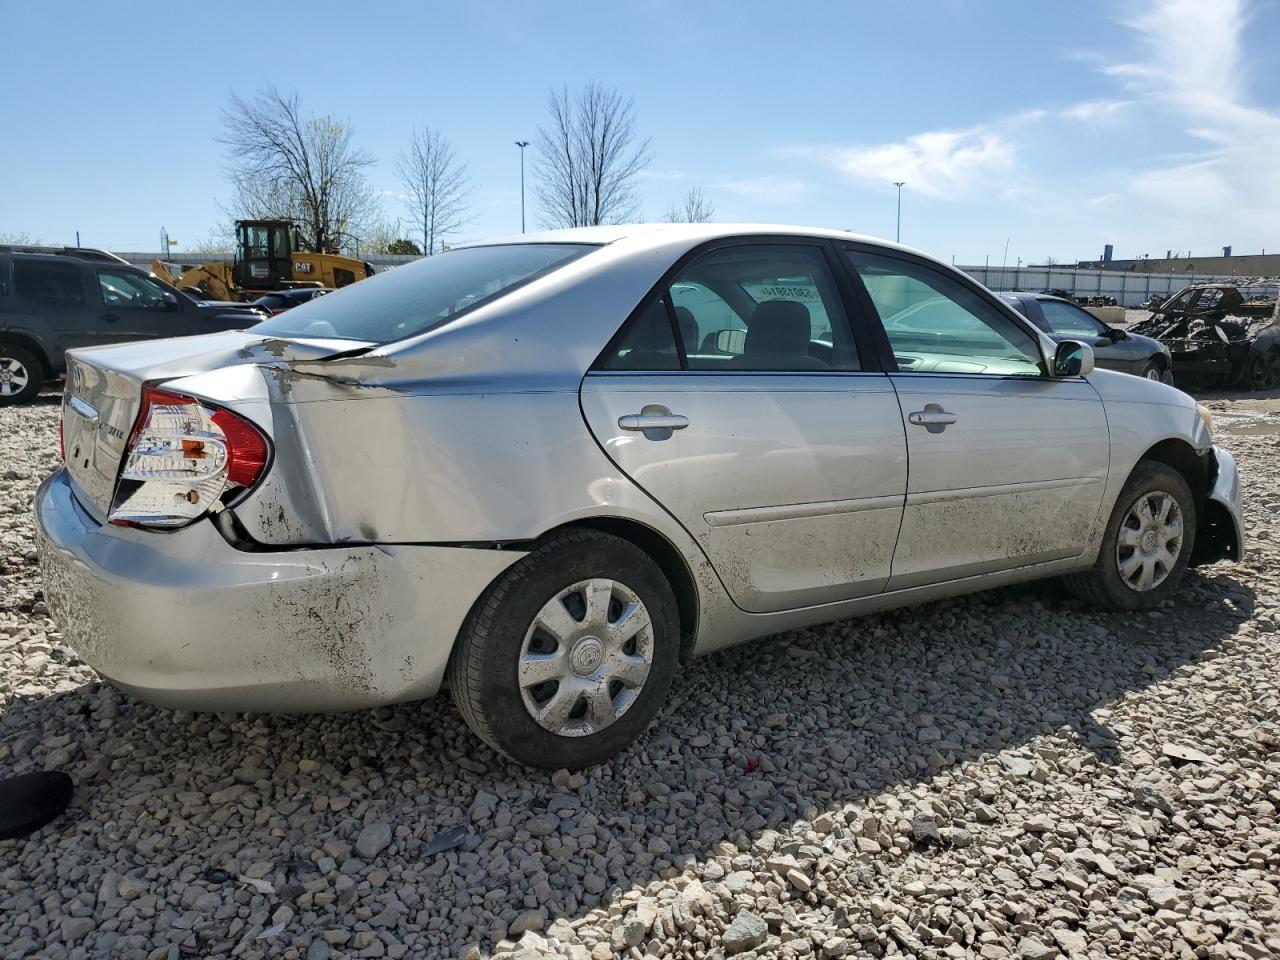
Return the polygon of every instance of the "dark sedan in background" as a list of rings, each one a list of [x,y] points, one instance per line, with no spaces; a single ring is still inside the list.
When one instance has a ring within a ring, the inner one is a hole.
[[[1093,348],[1096,366],[1136,375],[1170,384],[1174,383],[1171,358],[1166,347],[1156,340],[1107,326],[1086,310],[1064,299],[1050,295],[1014,292],[999,295],[1036,326],[1057,341],[1069,339],[1085,341]]]
[[[305,303],[330,292],[329,288],[308,287],[273,291],[260,297],[254,301],[255,305],[268,311],[271,316],[275,316],[287,310]]]

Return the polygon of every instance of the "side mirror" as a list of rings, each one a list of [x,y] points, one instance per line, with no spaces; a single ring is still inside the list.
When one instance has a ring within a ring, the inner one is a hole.
[[[1058,343],[1053,359],[1052,376],[1056,378],[1067,378],[1087,375],[1094,370],[1094,353],[1089,345],[1079,341],[1066,340]]]
[[[179,301],[177,295],[171,292],[167,291],[163,293],[162,298],[166,309],[171,310],[177,309],[179,306]]]
[[[1106,335],[1113,343],[1122,341],[1127,339],[1128,335],[1125,330],[1116,328],[1108,328]]]

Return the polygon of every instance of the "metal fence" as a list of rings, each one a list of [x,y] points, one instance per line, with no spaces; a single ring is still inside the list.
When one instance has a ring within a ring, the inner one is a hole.
[[[1059,288],[1079,297],[1105,296],[1114,297],[1119,305],[1132,308],[1147,300],[1153,295],[1168,295],[1193,282],[1221,280],[1228,281],[1242,279],[1202,274],[1173,273],[1159,274],[1065,268],[1023,267],[959,266],[959,268],[993,291],[1037,291]],[[369,255],[365,258],[380,272],[419,259],[413,256]],[[174,250],[170,258],[174,262],[190,264],[229,260],[232,254],[181,254]],[[124,252],[117,254],[130,263],[149,270],[153,259],[163,259],[162,254],[146,252]]]
[[[181,253],[175,248],[167,258],[161,253],[131,251],[121,252],[115,254],[130,263],[143,269],[149,270],[153,260],[158,259],[181,264],[197,264],[213,262],[229,262],[233,256],[231,252],[210,254],[194,253]],[[359,258],[371,264],[378,272],[420,259],[420,257],[399,255],[380,255],[364,255]]]
[[[1044,267],[1021,267],[959,266],[963,271],[992,290],[1037,292],[1052,289],[1064,290],[1077,297],[1113,297],[1120,306],[1135,307],[1155,295],[1168,295],[1191,283],[1221,280],[1226,281],[1242,279],[1202,274],[1174,273],[1153,274],[1118,271]]]

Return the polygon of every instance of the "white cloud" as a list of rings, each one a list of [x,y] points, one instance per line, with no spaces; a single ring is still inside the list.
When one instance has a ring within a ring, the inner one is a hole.
[[[1077,103],[1063,109],[1061,114],[1064,118],[1081,122],[1098,124],[1115,120],[1132,105],[1132,101],[1116,99],[1101,99]]]
[[[984,125],[961,131],[932,131],[916,134],[899,142],[868,146],[795,150],[790,152],[813,156],[824,161],[852,179],[881,183],[905,181],[905,189],[932,196],[954,195],[965,192],[989,176],[1005,171],[1013,166],[1017,149],[1007,136],[993,127]],[[1040,111],[1034,111],[1022,119],[1038,119]]]
[[[784,202],[794,200],[808,189],[808,184],[802,180],[780,176],[760,176],[758,177],[732,178],[715,181],[710,184],[711,188],[738,194],[756,200]]]
[[[685,171],[675,169],[662,169],[646,168],[639,172],[638,177],[643,180],[664,181],[675,181],[685,179],[688,175]]]
[[[1141,171],[1133,177],[1133,194],[1158,204],[1167,215],[1202,218],[1202,226],[1222,232],[1240,230],[1246,223],[1258,225],[1253,230],[1269,231],[1280,217],[1280,182],[1274,172],[1280,153],[1280,115],[1250,104],[1245,85],[1247,70],[1241,40],[1248,18],[1242,0],[1218,0],[1210,5],[1196,0],[1158,0],[1149,12],[1126,23],[1142,40],[1146,58],[1105,67],[1104,72],[1120,79],[1133,94],[1179,118],[1186,133],[1206,146],[1190,158]]]

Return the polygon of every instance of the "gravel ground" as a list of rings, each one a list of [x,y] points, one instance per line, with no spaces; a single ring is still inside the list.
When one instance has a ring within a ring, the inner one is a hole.
[[[1253,552],[1244,565],[1209,567],[1189,576],[1176,604],[1141,617],[1096,613],[1040,584],[780,636],[697,661],[677,683],[670,707],[636,749],[583,775],[540,775],[499,760],[468,733],[447,699],[343,716],[292,718],[191,715],[138,704],[105,685],[63,645],[42,601],[29,523],[34,487],[57,463],[57,400],[0,413],[0,773],[63,768],[79,783],[70,811],[27,840],[0,843],[0,957],[490,957],[844,957],[1280,957],[1280,702],[1276,670],[1279,660],[1280,394],[1264,399],[1211,398],[1220,440],[1241,460]]]

